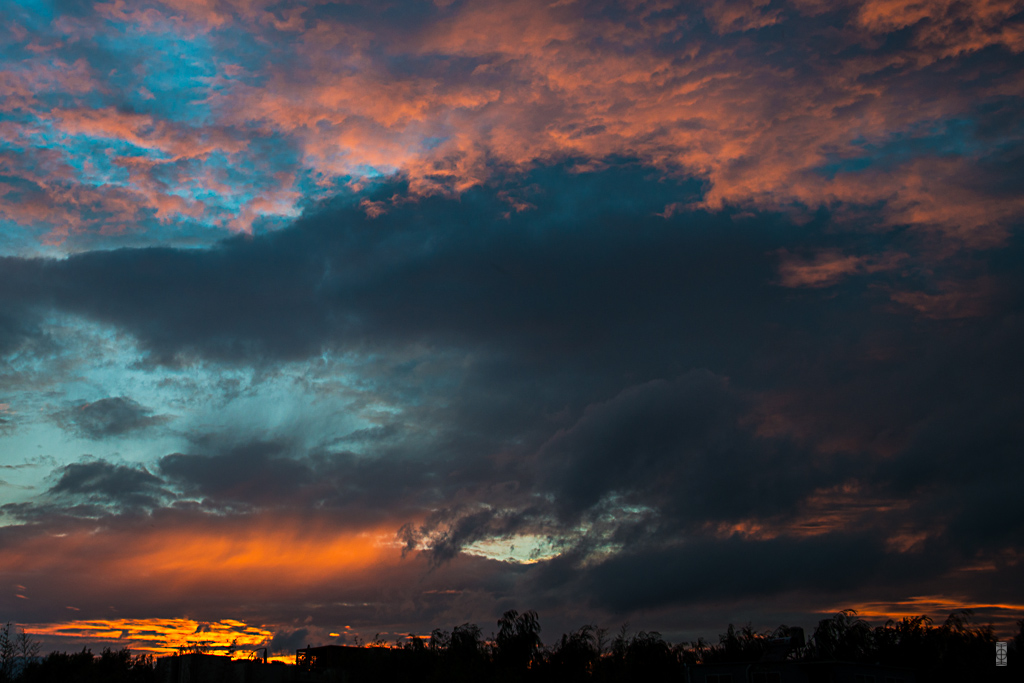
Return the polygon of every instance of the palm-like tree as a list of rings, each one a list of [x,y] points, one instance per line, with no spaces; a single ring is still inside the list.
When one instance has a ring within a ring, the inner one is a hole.
[[[819,658],[852,661],[864,661],[870,658],[874,647],[872,630],[869,624],[857,616],[856,610],[848,609],[839,612],[829,619],[820,621],[812,637],[814,655]]]

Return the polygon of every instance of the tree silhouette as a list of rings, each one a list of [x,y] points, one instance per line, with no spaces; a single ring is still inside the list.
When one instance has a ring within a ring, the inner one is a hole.
[[[449,653],[456,659],[468,661],[477,659],[481,656],[480,649],[482,644],[481,631],[477,624],[466,623],[454,628],[450,638]]]
[[[8,622],[0,629],[0,682],[5,683],[18,679],[27,665],[37,657],[40,649],[40,644],[32,639],[23,629]]]
[[[1017,620],[1018,632],[1008,644],[1008,666],[1021,666],[1024,655],[1024,619]]]
[[[15,639],[15,658],[21,662],[22,668],[38,656],[41,648],[41,644],[33,639],[22,629],[20,629]]]
[[[598,629],[592,625],[584,625],[572,633],[563,634],[548,657],[548,665],[553,679],[572,683],[588,680],[592,677],[601,654],[601,646]]]
[[[499,631],[495,639],[495,664],[503,673],[514,678],[521,678],[534,664],[542,643],[539,634],[541,629],[537,613],[532,610],[520,614],[514,609],[505,612],[498,621]]]
[[[927,655],[930,647],[928,634],[932,623],[931,619],[924,615],[904,617],[898,621],[888,620],[884,626],[878,627],[873,632],[874,647],[880,660],[899,666],[911,666],[913,662],[922,661]],[[932,653],[933,657],[940,653]]]
[[[849,661],[868,661],[873,650],[872,630],[867,622],[857,617],[857,610],[847,609],[839,612],[830,619],[821,620],[812,637],[813,645],[810,649],[816,658]]]
[[[394,647],[383,645],[364,652],[363,664],[345,674],[350,681],[449,683],[590,683],[656,683],[687,680],[687,668],[702,664],[779,662],[784,657],[807,661],[858,662],[913,669],[921,681],[951,682],[988,680],[992,673],[995,636],[991,626],[975,624],[970,610],[955,611],[938,626],[925,615],[889,620],[874,629],[853,610],[844,610],[820,622],[805,647],[794,649],[786,640],[795,630],[783,625],[771,631],[757,631],[749,624],[738,629],[732,623],[713,646],[703,638],[673,646],[656,631],[641,631],[632,636],[624,624],[605,651],[605,630],[589,623],[557,639],[549,651],[542,646],[540,620],[536,612],[508,610],[497,620],[498,631],[489,644],[482,639],[480,627],[467,622],[449,632],[435,628],[428,642],[412,635],[396,642]],[[72,654],[54,652],[39,660],[39,645],[9,623],[0,629],[0,683],[156,683],[153,657],[132,655],[129,650],[105,650],[97,657],[88,648]],[[1019,668],[1024,650],[1024,618],[1009,646],[1009,670]]]
[[[480,628],[476,624],[465,623],[455,627],[449,636],[446,632],[440,632],[436,652],[441,655],[438,669],[435,674],[435,680],[464,682],[484,680],[485,662]],[[431,642],[434,647],[434,638],[432,634]]]
[[[12,624],[8,621],[0,630],[0,682],[5,683],[13,678],[15,657],[14,640],[12,636]]]
[[[88,648],[76,653],[52,652],[40,661],[29,662],[18,682],[20,683],[155,683],[156,677],[153,657],[149,655],[133,655],[129,649],[112,650],[107,648],[96,658]]]
[[[429,641],[429,648],[432,652],[439,653],[447,651],[451,642],[451,635],[450,633],[439,628],[437,628],[432,631]]]

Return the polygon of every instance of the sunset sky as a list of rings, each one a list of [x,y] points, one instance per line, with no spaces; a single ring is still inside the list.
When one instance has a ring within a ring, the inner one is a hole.
[[[0,622],[19,622],[49,649],[115,646],[159,653],[187,643],[266,645],[282,656],[308,644],[351,643],[477,622],[487,636],[505,609],[538,610],[547,642],[585,623],[659,631],[672,641],[716,636],[728,623],[809,627],[838,609],[856,607],[871,620],[969,607],[1007,635],[1024,606],[1024,0],[350,0],[7,0],[0,7]]]

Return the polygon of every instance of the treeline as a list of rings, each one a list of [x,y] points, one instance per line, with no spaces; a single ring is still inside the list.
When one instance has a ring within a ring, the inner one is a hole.
[[[478,625],[467,623],[448,631],[437,629],[426,639],[410,636],[390,645],[378,640],[368,647],[387,648],[372,659],[374,672],[366,671],[368,680],[437,683],[555,683],[606,683],[687,681],[687,668],[702,664],[761,662],[767,655],[795,660],[860,662],[913,669],[921,681],[979,681],[993,671],[996,639],[991,626],[973,624],[969,610],[955,612],[938,625],[925,616],[908,617],[873,627],[850,609],[822,621],[800,647],[785,645],[794,630],[785,626],[763,631],[731,625],[715,642],[697,641],[673,644],[654,631],[630,632],[625,625],[616,633],[587,624],[544,645],[537,612],[506,612],[497,622],[498,631],[485,638]],[[9,624],[0,631],[0,683],[152,683],[158,679],[152,656],[134,655],[127,649],[105,650],[96,657],[87,649],[77,653],[54,652],[40,658],[37,644]],[[1015,637],[1008,644],[1009,669],[1024,667],[1024,618]],[[319,680],[323,671],[296,672],[295,680]]]
[[[133,655],[128,648],[117,650],[104,649],[97,657],[88,649],[73,653],[52,652],[43,657],[39,655],[41,645],[20,629],[7,622],[0,630],[0,683],[154,683],[156,679],[154,658],[149,655]]]
[[[785,645],[793,630],[783,625],[773,630],[757,631],[748,626],[737,629],[731,623],[714,644],[704,640],[673,644],[654,631],[630,633],[625,626],[614,635],[591,624],[555,639],[547,648],[543,645],[539,620],[535,612],[508,612],[498,621],[499,633],[485,640],[476,624],[465,624],[450,631],[435,630],[427,641],[411,638],[395,644],[413,655],[422,680],[438,683],[480,681],[507,683],[518,681],[599,683],[685,681],[687,667],[715,663],[754,663],[769,655],[794,660],[855,662],[907,668],[917,672],[919,681],[958,681],[982,680],[994,670],[996,637],[991,626],[973,624],[970,610],[956,611],[938,625],[926,616],[908,617],[873,627],[853,610],[845,610],[821,622],[800,648]],[[1019,631],[1009,644],[1009,666],[1018,669],[1024,656],[1024,618],[1018,622]]]

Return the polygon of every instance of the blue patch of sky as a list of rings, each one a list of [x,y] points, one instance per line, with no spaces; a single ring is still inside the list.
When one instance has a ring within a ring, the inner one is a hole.
[[[854,138],[851,142],[852,150],[827,156],[826,161],[815,169],[817,173],[830,179],[841,173],[854,173],[866,170],[872,167],[889,168],[903,164],[915,158],[943,156],[984,156],[989,150],[991,145],[975,136],[976,122],[970,119],[952,119],[947,121],[925,123],[912,129],[894,134],[884,141],[869,141],[862,137]]]
[[[261,149],[256,150],[262,166],[269,158],[271,165],[260,168],[254,161],[243,156],[214,152],[204,160],[192,159],[159,164],[152,168],[152,177],[163,184],[166,193],[210,205],[216,221],[230,220],[246,204],[265,190],[277,189],[278,181],[273,174],[297,162],[297,151],[282,144],[275,159]],[[68,165],[76,171],[77,181],[86,185],[131,187],[132,183],[129,171],[116,161],[118,157],[135,157],[169,161],[170,155],[158,149],[141,147],[122,139],[84,135],[69,135],[56,129],[49,120],[35,120],[27,115],[19,118],[32,124],[27,142],[35,149],[59,151]],[[206,187],[202,180],[201,166],[207,166],[231,189],[226,193]],[[26,166],[32,170],[34,156],[7,141],[0,141],[0,148],[6,152],[24,155]],[[274,148],[272,143],[262,146],[268,151]]]
[[[380,179],[392,175],[397,172],[398,168],[393,166],[379,167],[381,168],[366,164],[359,164],[352,167],[352,174],[358,177],[373,180]]]
[[[140,112],[152,113],[168,120],[198,125],[207,125],[213,122],[213,114],[206,101],[209,91],[209,79],[216,75],[216,50],[208,37],[201,34],[185,37],[174,33],[169,25],[165,31],[140,31],[138,27],[112,24],[109,30],[97,36],[97,45],[116,58],[119,67],[105,76],[106,85],[118,92],[121,101],[114,103],[120,106],[127,105]]]
[[[44,32],[48,29],[50,23],[58,14],[51,0],[9,0],[10,3],[6,9],[9,19],[14,19],[26,29]]]
[[[397,416],[402,410],[361,375],[373,371],[375,361],[353,355],[337,356],[326,354],[319,358],[272,367],[248,368],[198,361],[175,367],[151,366],[132,337],[111,327],[72,316],[56,315],[45,321],[44,332],[52,338],[56,351],[1,359],[8,388],[4,397],[17,428],[0,434],[0,464],[16,464],[31,456],[47,455],[58,465],[78,461],[85,453],[101,458],[151,464],[169,452],[189,449],[189,443],[204,435],[217,435],[219,440],[266,438],[282,438],[307,448],[317,448],[351,432],[376,426],[384,415]],[[164,415],[165,423],[113,438],[93,440],[61,428],[53,415],[74,405],[123,395],[146,407],[152,415]],[[41,486],[46,472],[34,472],[24,484]]]
[[[38,230],[30,226],[25,226],[6,219],[0,219],[0,257],[9,256],[25,257],[42,256],[45,245],[40,244]],[[1,176],[0,181],[4,180]]]
[[[51,120],[37,117],[33,113],[1,118],[0,119],[15,120],[25,125],[26,140],[35,149],[55,149],[63,152],[69,164],[81,170],[87,160],[97,161],[102,157],[123,156],[167,158],[170,156],[160,150],[141,147],[121,138],[101,137],[83,134],[69,134],[57,129]],[[9,141],[0,141],[5,149],[20,149]]]
[[[217,53],[218,76],[229,81],[240,81],[255,87],[260,87],[266,84],[271,66],[288,69],[290,61],[297,59],[293,48],[298,39],[285,33],[275,33],[272,40],[268,40],[259,34],[246,31],[239,31],[234,27],[228,26],[221,30],[212,32],[210,40]],[[222,67],[227,64],[240,66],[243,71],[230,77]]]
[[[35,141],[36,149],[53,149],[61,152],[66,163],[78,172],[78,181],[84,184],[98,186],[104,185],[125,186],[129,184],[129,173],[124,167],[113,163],[116,157],[159,157],[167,156],[157,151],[140,148],[126,141],[82,135],[66,135],[56,131],[43,129],[38,131]]]

